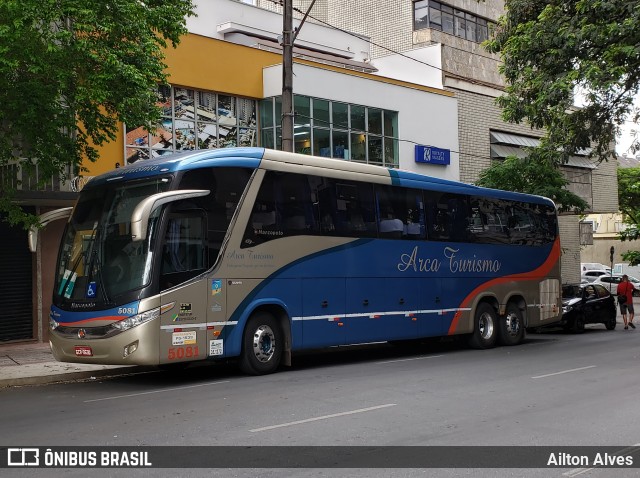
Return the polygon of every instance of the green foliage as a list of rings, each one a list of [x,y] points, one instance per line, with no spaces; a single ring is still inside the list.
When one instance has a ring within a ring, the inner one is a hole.
[[[481,186],[544,196],[553,200],[560,211],[572,211],[579,213],[589,208],[589,204],[580,197],[564,188],[568,183],[552,159],[542,153],[542,149],[529,149],[529,156],[525,158],[509,157],[503,161],[495,162],[487,169],[481,173],[477,184]]]
[[[186,17],[193,14],[193,0],[17,0],[1,0],[0,5],[0,148],[0,166],[3,170],[0,197],[0,211],[7,212],[12,223],[25,222],[10,204],[16,183],[14,174],[7,173],[6,165],[15,164],[27,172],[37,164],[40,182],[44,183],[57,175],[64,178],[64,171],[71,164],[73,173],[80,171],[83,159],[97,160],[96,147],[116,138],[119,122],[145,126],[152,130],[160,114],[156,102],[155,91],[158,83],[166,83],[167,78],[162,50],[169,44],[175,47],[186,30]]]
[[[506,94],[498,99],[506,121],[519,123],[526,120],[531,126],[546,130],[551,151],[557,151],[557,161],[562,162],[579,150],[593,147],[593,155],[600,160],[616,157],[612,147],[625,119],[637,121],[640,115],[632,100],[638,91],[640,76],[640,55],[637,48],[640,43],[640,0],[634,0],[505,0],[506,13],[500,20],[494,38],[486,43],[487,50],[500,53],[503,61],[500,69],[507,81]],[[574,94],[577,88],[585,95],[585,106],[578,110],[573,108]],[[636,139],[633,147],[639,149],[640,145]]]
[[[618,168],[618,192],[619,208],[623,215],[623,221],[628,227],[618,235],[622,241],[630,241],[640,239],[640,167],[635,168]],[[636,265],[640,264],[640,251],[629,251],[622,254],[623,260],[629,261],[631,265]]]

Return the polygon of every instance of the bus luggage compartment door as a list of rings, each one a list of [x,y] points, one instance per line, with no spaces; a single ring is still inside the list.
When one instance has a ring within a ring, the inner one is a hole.
[[[335,345],[343,345],[345,341],[345,278],[314,278],[312,279],[303,279],[302,301],[303,315],[303,340],[305,348],[321,347]]]

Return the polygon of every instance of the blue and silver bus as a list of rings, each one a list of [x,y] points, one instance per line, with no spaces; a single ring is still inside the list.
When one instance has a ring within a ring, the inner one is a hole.
[[[466,335],[474,348],[485,348],[522,343],[526,330],[560,320],[560,250],[556,209],[551,200],[541,197],[489,189],[383,167],[258,148],[234,148],[180,153],[119,168],[90,180],[82,190],[68,220],[59,251],[50,317],[50,341],[55,359],[66,362],[157,365],[236,357],[245,373],[256,374],[272,373],[281,365],[289,365],[296,350],[383,341],[400,341],[451,335]]]

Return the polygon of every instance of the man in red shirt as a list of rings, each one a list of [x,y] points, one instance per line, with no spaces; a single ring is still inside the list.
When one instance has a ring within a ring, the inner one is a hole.
[[[635,326],[633,323],[634,314],[633,299],[633,292],[635,289],[634,285],[630,282],[626,274],[622,276],[622,280],[617,287],[618,302],[620,306],[620,310],[623,317],[624,325],[624,329],[628,329],[630,325],[635,330]],[[629,315],[628,322],[627,319],[627,311]]]

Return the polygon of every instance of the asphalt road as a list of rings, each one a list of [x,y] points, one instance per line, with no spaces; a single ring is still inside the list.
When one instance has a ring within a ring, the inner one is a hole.
[[[6,446],[219,446],[230,445],[255,446],[495,446],[508,457],[512,446],[613,446],[620,449],[640,443],[639,406],[640,329],[625,332],[619,323],[615,332],[598,325],[588,326],[584,334],[574,335],[554,331],[528,335],[525,345],[476,351],[457,341],[433,341],[405,348],[383,344],[346,348],[294,356],[294,367],[273,375],[252,378],[239,373],[233,364],[218,364],[171,372],[162,371],[103,380],[6,389],[0,391],[1,445]],[[571,465],[554,469],[518,469],[516,460],[512,469],[292,469],[92,470],[96,476],[481,476],[637,476],[637,469],[605,469]],[[9,470],[22,477],[41,472],[45,476],[62,476],[63,470]],[[87,470],[64,471],[64,476],[87,476]],[[635,464],[640,466],[640,446],[632,449]]]

